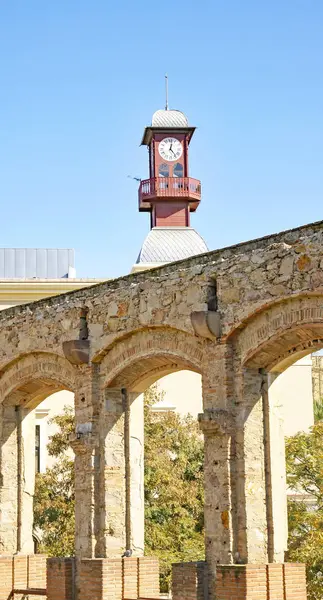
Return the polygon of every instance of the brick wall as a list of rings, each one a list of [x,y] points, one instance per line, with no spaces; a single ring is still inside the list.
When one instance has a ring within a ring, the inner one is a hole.
[[[307,598],[306,589],[306,578],[305,565],[301,564],[293,563],[286,563],[283,565],[284,575],[284,579],[285,595],[284,600],[303,600]]]
[[[80,562],[79,581],[78,585],[81,593],[82,600],[136,600],[139,598],[148,598],[150,599],[159,598],[159,565],[158,560],[152,557],[143,557],[137,558],[133,557],[122,559],[84,559]]]
[[[13,561],[12,557],[1,557],[0,560],[0,600],[7,600],[11,593],[13,588]]]
[[[160,591],[159,588],[159,562],[157,558],[151,557],[139,557],[138,560],[138,598],[147,598],[151,599],[155,598],[159,598]]]
[[[80,573],[79,584],[82,600],[122,600],[122,559],[99,559],[83,559],[80,564]]]
[[[44,555],[30,555],[28,558],[28,587],[33,588],[42,588],[46,589],[47,585],[47,557]]]
[[[138,558],[132,558],[123,559],[123,598],[130,600],[137,600],[138,596]]]
[[[204,600],[207,583],[205,580],[206,574],[206,563],[202,561],[198,562],[182,563],[173,564],[172,573],[172,592],[173,600]]]
[[[267,564],[267,575],[268,597],[271,600],[285,600],[284,591],[284,580],[283,569],[281,564]]]
[[[230,565],[218,566],[214,593],[211,597],[215,596],[217,600],[307,600],[305,565],[300,564],[286,563],[287,564],[239,565]],[[173,565],[172,589],[173,595],[173,600],[205,600],[204,591],[206,591],[206,583],[203,579],[207,571],[202,568],[206,563],[198,562],[194,563],[184,563]]]
[[[82,600],[136,600],[140,598],[159,599],[159,567],[158,560],[152,557],[139,557],[141,558],[111,559],[83,559],[78,566],[77,586]],[[40,555],[16,555],[18,556],[0,557],[0,600],[8,600],[9,596],[13,600],[22,600],[23,596],[21,593],[12,595],[14,589],[24,590],[34,588],[47,590],[47,600],[73,600],[73,589],[76,567],[75,558],[50,558]],[[28,594],[29,600],[38,600],[42,597]]]
[[[73,600],[73,582],[74,562],[74,558],[47,558],[47,600]]]
[[[25,596],[21,593],[12,594],[14,589],[24,590],[34,588],[46,590],[46,557],[42,555],[16,555],[7,557],[3,556],[0,557],[0,600],[6,600],[10,597],[14,600],[20,600]],[[29,600],[39,600],[40,596],[32,595],[28,595]]]

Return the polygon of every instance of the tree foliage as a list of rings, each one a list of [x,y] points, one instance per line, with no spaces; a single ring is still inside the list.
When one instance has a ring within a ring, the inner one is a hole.
[[[289,500],[288,513],[289,528],[288,561],[307,563],[308,595],[309,600],[323,600],[323,422],[318,421],[311,429],[309,433],[300,433],[287,439],[286,446],[286,460],[287,482],[290,489],[295,491],[297,495],[295,499]]]
[[[159,401],[162,396],[154,385],[145,393],[145,540],[146,554],[152,554],[159,557],[161,568],[161,584],[163,591],[168,589],[172,562],[204,559],[203,504],[203,441],[196,422],[191,416],[183,417],[174,412],[156,413],[150,410],[151,405]],[[73,461],[67,453],[69,446],[68,437],[74,428],[73,410],[65,408],[63,414],[53,418],[52,422],[57,426],[57,432],[51,436],[47,452],[56,458],[55,464],[43,474],[38,474],[36,480],[34,511],[35,526],[43,531],[43,535],[40,550],[53,556],[65,556],[72,555],[74,551],[74,484]]]
[[[204,527],[203,508],[204,504],[203,467],[204,445],[196,420],[189,416],[183,417],[174,412],[156,413],[150,410],[152,404],[162,398],[155,385],[145,395],[145,552],[159,557],[161,572],[161,588],[163,592],[168,589],[172,562],[204,560]]]
[[[34,502],[34,527],[41,532],[41,542],[38,550],[51,556],[72,556],[74,552],[74,535],[75,525],[74,508],[75,504],[74,483],[74,461],[68,452],[69,446],[68,437],[74,427],[74,414],[71,408],[65,407],[62,414],[54,417],[50,422],[54,423],[57,427],[57,432],[51,436],[47,449],[48,453],[56,459],[52,467],[45,472],[36,475]]]

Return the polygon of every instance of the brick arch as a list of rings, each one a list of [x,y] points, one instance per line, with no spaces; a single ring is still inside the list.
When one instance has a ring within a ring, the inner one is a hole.
[[[322,294],[297,296],[271,306],[267,306],[259,312],[245,324],[241,324],[241,329],[232,336],[234,340],[243,365],[253,368],[263,368],[274,371],[281,372],[300,358],[323,347],[323,292]]]
[[[150,329],[139,331],[115,344],[102,360],[100,368],[104,387],[127,387],[134,391],[142,391],[160,378],[170,373],[186,369],[202,374],[205,357],[204,343],[195,337],[177,330],[162,328],[164,329]]]
[[[34,407],[48,396],[58,391],[62,390],[75,391],[76,375],[74,367],[64,358],[54,354],[46,353],[32,353],[23,356],[5,366],[0,375],[0,403],[5,402],[16,404],[22,404]]]

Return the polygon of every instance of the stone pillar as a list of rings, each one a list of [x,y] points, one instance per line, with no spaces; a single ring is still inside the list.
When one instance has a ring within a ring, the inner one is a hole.
[[[75,454],[74,464],[75,474],[75,554],[77,558],[90,558],[94,556],[95,541],[94,530],[94,520],[95,516],[94,507],[94,464],[95,458],[94,454],[95,450],[91,434],[85,434],[81,435],[77,433],[71,437],[70,444]]]
[[[258,370],[248,369],[243,369],[237,374],[236,411],[236,429],[234,450],[235,468],[235,511],[237,535],[236,548],[238,561],[253,563],[266,563],[268,559],[268,546],[266,496],[265,458],[264,435],[263,400],[262,396],[263,376]]]
[[[210,586],[212,587],[216,573],[217,564],[230,564],[233,560],[233,537],[231,483],[231,442],[234,429],[234,423],[232,411],[233,393],[232,386],[232,348],[228,345],[220,345],[210,350],[209,364],[205,366],[202,381],[203,401],[204,413],[199,416],[200,426],[204,434],[205,459],[204,468],[205,512],[205,549],[209,572]]]
[[[0,408],[1,412],[0,425],[1,431],[0,444],[0,554],[13,554],[17,552],[18,530],[18,512],[17,508],[18,488],[17,422],[15,407],[11,405],[6,405],[2,404]]]
[[[130,426],[129,430],[130,442],[130,512],[131,546],[134,556],[142,556],[144,552],[144,394],[129,393],[130,407]]]
[[[35,473],[34,449],[35,431],[34,412],[4,403],[1,407],[0,430],[0,554],[21,552],[26,554],[33,552],[33,541],[32,537],[33,523],[33,500]]]
[[[99,471],[99,462],[97,457],[98,449],[98,433],[95,425],[94,416],[99,395],[96,386],[96,374],[90,366],[80,368],[78,383],[78,388],[75,392],[75,431],[70,437],[70,443],[75,455],[74,471],[75,477],[75,554],[78,559],[94,557],[96,541],[95,534],[95,505],[97,504],[95,484]]]
[[[124,412],[123,401],[123,396],[120,389],[107,388],[104,392],[103,400],[101,405],[98,425],[99,431],[99,457],[100,463],[98,496],[96,500],[97,506],[97,534],[96,557],[107,558],[120,557],[125,549],[126,543],[126,526],[125,501],[126,493],[125,470]]]
[[[215,574],[217,564],[230,564],[232,560],[232,521],[231,517],[230,464],[231,424],[229,413],[222,409],[207,409],[199,418],[200,426],[204,434],[204,444],[205,456],[204,460],[205,498],[204,505],[206,558],[211,570]]]

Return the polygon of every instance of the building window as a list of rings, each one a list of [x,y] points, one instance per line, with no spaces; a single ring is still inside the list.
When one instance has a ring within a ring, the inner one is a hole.
[[[169,166],[165,163],[161,163],[159,167],[159,177],[169,177]]]
[[[40,473],[40,425],[36,425],[35,428],[35,471],[36,473]]]
[[[173,172],[173,176],[176,177],[183,177],[183,165],[180,163],[176,163],[174,166]]]

